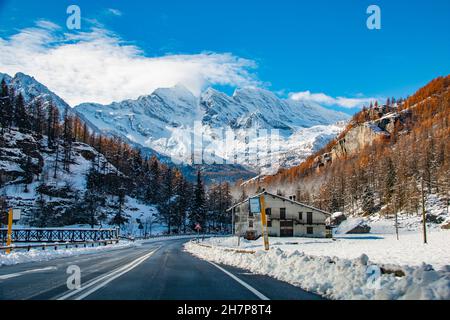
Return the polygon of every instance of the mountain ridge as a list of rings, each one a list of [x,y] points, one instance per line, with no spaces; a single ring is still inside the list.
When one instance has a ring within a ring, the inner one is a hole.
[[[236,89],[231,96],[210,87],[197,96],[181,85],[168,88],[160,88],[147,95],[105,105],[94,103],[83,103],[71,108],[65,101],[34,78],[19,72],[13,77],[0,73],[0,80],[4,78],[16,91],[22,93],[28,105],[39,98],[47,104],[51,102],[58,106],[61,116],[67,108],[90,126],[97,134],[103,133],[118,137],[143,150],[146,154],[155,155],[166,163],[176,163],[192,167],[193,152],[191,148],[194,135],[194,123],[200,126],[205,144],[218,150],[215,156],[227,163],[231,160],[227,155],[227,145],[220,141],[221,131],[231,130],[239,140],[244,138],[241,131],[253,129],[280,132],[280,159],[276,160],[275,167],[266,170],[271,173],[280,166],[288,167],[305,158],[333,136],[338,134],[333,123],[348,119],[348,115],[328,109],[316,104],[280,98],[274,93],[264,89],[248,87]],[[269,159],[263,155],[267,159],[260,165],[241,163],[233,163],[247,176],[271,166],[273,159]],[[292,137],[303,135],[298,132],[304,132],[308,137],[309,141],[295,141]],[[247,147],[244,142],[237,145],[238,152],[244,152]],[[311,139],[316,141],[315,145],[310,144]],[[310,135],[317,134],[316,140]],[[322,126],[318,131],[314,126]],[[330,131],[323,127],[330,126]],[[261,155],[254,155],[255,160]],[[255,140],[254,144],[261,143]]]

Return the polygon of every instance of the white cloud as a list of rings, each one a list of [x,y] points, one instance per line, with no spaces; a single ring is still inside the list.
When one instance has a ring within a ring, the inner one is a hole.
[[[298,101],[310,101],[315,102],[321,104],[325,106],[338,106],[346,108],[354,108],[361,107],[364,105],[369,105],[370,103],[379,100],[376,98],[371,97],[363,98],[359,93],[358,98],[338,97],[332,97],[323,93],[312,93],[309,91],[305,91],[303,92],[297,92],[289,94],[290,99]]]
[[[110,9],[107,9],[107,12],[115,16],[122,16],[122,12],[120,10],[112,8],[108,8]]]
[[[158,57],[150,57],[144,54],[140,48],[126,43],[115,34],[100,28],[92,28],[89,32],[65,33],[53,23],[46,21],[39,21],[35,27],[24,29],[6,39],[0,38],[0,72],[13,75],[17,72],[22,72],[33,76],[63,98],[72,106],[84,102],[109,103],[148,94],[159,87],[171,87],[181,83],[195,94],[199,94],[206,86],[215,84],[237,86],[257,85],[259,83],[251,73],[251,69],[256,67],[254,62],[226,53],[222,54],[210,52],[190,55],[170,55]]]

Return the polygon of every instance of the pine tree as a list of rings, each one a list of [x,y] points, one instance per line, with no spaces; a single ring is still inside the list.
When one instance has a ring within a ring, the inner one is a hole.
[[[111,221],[112,224],[121,227],[130,220],[125,216],[124,210],[126,195],[126,190],[124,187],[120,187],[118,191],[116,206],[117,211]]]
[[[70,170],[70,166],[72,149],[73,137],[73,122],[72,118],[69,114],[69,111],[67,106],[64,113],[63,128],[62,138],[63,140],[63,148],[64,152],[63,159],[63,169],[67,171],[68,173]]]
[[[23,96],[20,92],[19,94],[15,100],[14,117],[14,122],[20,131],[25,132],[30,130],[31,128],[31,124],[29,116],[26,110]]]
[[[1,83],[0,100],[0,124],[2,127],[2,133],[5,128],[9,128],[11,127],[11,123],[12,107],[10,98],[9,93],[9,89],[4,79],[3,78]]]
[[[147,180],[148,180],[146,188],[145,199],[147,203],[154,204],[158,203],[160,199],[159,198],[159,194],[158,192],[160,180],[160,169],[158,161],[155,156],[150,161],[150,165],[149,170],[147,173]]]
[[[95,158],[91,162],[91,166],[86,176],[86,190],[84,194],[82,204],[80,209],[83,212],[82,217],[82,223],[88,223],[92,228],[105,218],[102,215],[102,211],[99,209],[106,204],[106,197],[102,190],[101,180],[99,173],[95,169]]]
[[[164,173],[162,179],[162,183],[160,187],[160,202],[158,205],[159,213],[160,217],[160,221],[166,224],[168,229],[168,234],[170,234],[172,230],[172,224],[174,220],[174,215],[176,204],[177,198],[174,192],[174,181],[173,172],[171,168],[167,168]]]
[[[192,194],[192,189],[190,184],[183,176],[179,170],[175,170],[174,177],[174,193],[175,197],[174,202],[174,207],[173,224],[177,227],[179,234],[181,231],[186,232],[186,221],[190,206]]]
[[[201,225],[204,230],[206,226],[206,201],[205,190],[202,179],[201,173],[202,172],[198,171],[197,176],[197,182],[194,191],[194,195],[193,206],[190,219],[191,225],[194,226],[197,222]]]
[[[8,203],[6,197],[0,196],[0,227],[3,225],[7,225],[8,223],[8,209],[9,211]]]
[[[44,134],[45,128],[45,115],[44,108],[42,100],[39,99],[34,103],[33,108],[32,126],[32,130],[40,136]]]
[[[84,121],[83,125],[82,134],[82,141],[83,143],[88,144],[89,142],[89,138],[90,138],[89,134],[89,130],[86,123]]]
[[[394,192],[394,188],[396,183],[396,173],[394,165],[392,160],[389,156],[386,160],[386,167],[385,186],[384,193],[385,203],[389,203]]]
[[[51,212],[48,207],[47,202],[44,197],[42,193],[39,193],[38,197],[35,203],[35,207],[32,210],[31,214],[32,218],[31,223],[34,226],[42,228],[43,227],[48,227],[50,219]],[[42,185],[42,183],[40,187],[44,186]],[[40,189],[38,186],[38,190]]]
[[[33,182],[33,167],[32,163],[31,158],[32,157],[28,156],[24,167],[25,176],[24,185],[25,183],[24,192],[27,193],[29,192],[28,185],[29,184]]]
[[[362,206],[363,212],[367,214],[371,214],[374,213],[375,210],[374,193],[372,189],[369,184],[367,184],[364,189],[362,201],[363,201]]]
[[[5,79],[3,78],[0,85],[1,86],[0,97],[0,98],[4,98],[9,96],[9,89],[7,84],[6,83]]]
[[[232,221],[231,216],[227,211],[232,205],[233,198],[231,194],[231,190],[230,186],[228,182],[224,182],[222,186],[222,196],[221,215],[220,213],[219,221],[223,224],[227,226],[231,226]]]
[[[100,222],[101,218],[101,210],[100,212],[101,207],[105,205],[105,197],[96,191],[91,189],[87,189],[84,194],[82,202],[82,206],[81,208],[83,212],[82,216],[83,216],[81,223],[87,223],[93,228]]]
[[[58,138],[59,132],[59,112],[57,108],[52,104],[48,107],[47,120],[47,127],[48,147],[50,148],[54,148],[55,143]]]

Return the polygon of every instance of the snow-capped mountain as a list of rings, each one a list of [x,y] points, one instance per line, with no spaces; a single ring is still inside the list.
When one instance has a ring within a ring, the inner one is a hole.
[[[141,147],[149,153],[155,154],[164,161],[186,164],[198,164],[198,158],[209,164],[225,163],[239,166],[233,170],[241,171],[243,164],[247,170],[258,172],[261,168],[264,173],[272,173],[280,167],[289,167],[297,164],[324,145],[340,132],[341,126],[334,123],[348,119],[348,115],[325,108],[315,103],[283,99],[268,90],[253,88],[238,89],[231,96],[211,88],[207,89],[198,97],[181,85],[173,87],[157,89],[152,93],[134,100],[127,100],[106,105],[87,103],[76,106],[73,110],[95,131],[118,136],[132,144]],[[40,99],[47,103],[51,101],[59,108],[61,114],[69,105],[61,98],[31,76],[18,72],[14,77],[0,73],[0,81],[4,78],[6,82],[23,95],[28,104]],[[232,143],[227,138],[230,132],[233,136]],[[202,143],[199,149],[193,141]],[[263,149],[270,142],[270,148]]]
[[[253,88],[238,89],[231,97],[214,89],[210,88],[201,96],[201,104],[205,113],[203,122],[214,127],[220,127],[227,125],[234,129],[238,129],[254,127],[265,129],[279,129],[285,135],[289,135],[301,128],[306,128],[318,125],[326,125],[340,121],[349,118],[345,114],[327,109],[317,104],[310,102],[307,103],[288,99],[281,99],[271,92],[263,89]]]
[[[282,166],[289,166],[298,162],[325,144],[333,137],[339,133],[339,126],[328,126],[349,117],[345,114],[330,110],[313,103],[307,103],[280,98],[270,91],[253,88],[238,89],[231,97],[210,87],[199,98],[182,86],[176,86],[172,88],[159,89],[147,96],[108,105],[85,103],[76,107],[75,111],[96,130],[120,136],[129,141],[154,150],[163,155],[170,157],[176,162],[191,163],[199,153],[203,153],[203,161],[208,155],[210,164],[219,162],[234,163],[235,159],[247,161],[236,162],[257,169],[274,165],[276,169],[280,164],[274,163],[274,153],[278,157],[275,162],[280,160]],[[260,145],[265,144],[266,135],[272,136],[272,151],[261,151]],[[194,139],[203,141],[201,150],[192,147]],[[234,134],[233,145],[226,140],[227,132]],[[245,139],[251,130],[257,130],[254,139]],[[252,149],[260,151],[252,154],[247,151]],[[261,136],[261,129],[266,130],[265,135]],[[271,154],[270,161],[267,154]]]
[[[44,106],[51,101],[52,101],[59,110],[61,115],[62,115],[66,107],[70,107],[65,101],[42,84],[33,77],[19,72],[13,77],[7,74],[0,73],[0,82],[4,79],[7,84],[13,87],[16,93],[17,94],[21,93],[23,96],[26,103],[29,104],[34,102],[38,99],[40,99],[44,102]]]

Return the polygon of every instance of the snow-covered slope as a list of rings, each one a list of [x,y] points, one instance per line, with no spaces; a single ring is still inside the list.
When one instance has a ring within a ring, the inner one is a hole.
[[[49,221],[47,226],[63,226],[65,220],[61,218],[80,202],[87,188],[86,183],[87,175],[94,159],[98,166],[113,175],[123,176],[103,155],[90,146],[79,142],[74,142],[72,150],[69,171],[64,170],[61,163],[63,151],[61,145],[58,152],[47,147],[47,138],[38,136],[28,133],[22,133],[12,128],[0,137],[0,197],[5,199],[10,207],[22,209],[23,214],[19,225],[29,226],[33,219],[33,213],[38,207],[40,196],[46,203],[52,207],[55,218]],[[124,208],[124,215],[129,218],[129,222],[123,226],[125,232],[138,235],[136,218],[144,222],[158,212],[154,206],[143,204],[137,200],[127,196]],[[105,213],[104,223],[109,223],[112,214],[115,197],[111,195],[105,194],[106,204],[99,210]],[[161,225],[155,223],[154,234],[162,230]],[[55,167],[55,161],[58,154],[58,162]]]
[[[23,96],[26,103],[29,104],[34,102],[40,98],[44,103],[44,107],[48,102],[53,102],[59,110],[61,115],[62,115],[64,111],[69,105],[61,98],[35,79],[35,78],[22,73],[18,73],[13,77],[6,74],[0,73],[0,82],[4,79],[7,84],[13,87],[16,93],[17,94],[21,93]]]
[[[235,155],[244,154],[248,148],[262,143],[261,138],[251,139],[248,143],[244,140],[250,129],[265,129],[270,136],[276,129],[279,135],[275,149],[282,166],[289,166],[298,162],[325,144],[338,133],[339,126],[327,126],[339,121],[347,119],[347,115],[324,108],[316,104],[309,104],[291,100],[281,99],[271,92],[266,90],[252,88],[238,89],[231,97],[211,88],[207,90],[198,98],[182,86],[177,86],[172,88],[158,89],[150,95],[109,105],[89,104],[81,104],[75,108],[77,113],[99,131],[121,136],[129,141],[154,150],[161,154],[172,158],[175,162],[192,163],[192,144],[194,139],[203,140],[201,151],[195,150],[196,156],[200,152],[207,154],[214,154],[210,163],[218,162],[235,163]],[[273,164],[277,168],[280,164],[273,156],[269,162],[266,150],[260,151],[237,163],[256,169]],[[236,137],[232,151],[230,144],[224,140],[229,129]],[[245,158],[237,156],[238,161]]]
[[[280,129],[284,135],[290,135],[299,128],[305,128],[320,125],[326,125],[340,121],[348,118],[347,115],[324,108],[317,104],[313,103],[308,103],[286,99],[281,99],[271,92],[266,90],[254,88],[237,89],[231,98],[225,94],[210,88],[204,92],[201,98],[201,103],[205,113],[204,122],[214,127],[220,127],[228,125],[235,129],[238,129],[254,127],[266,129]]]

